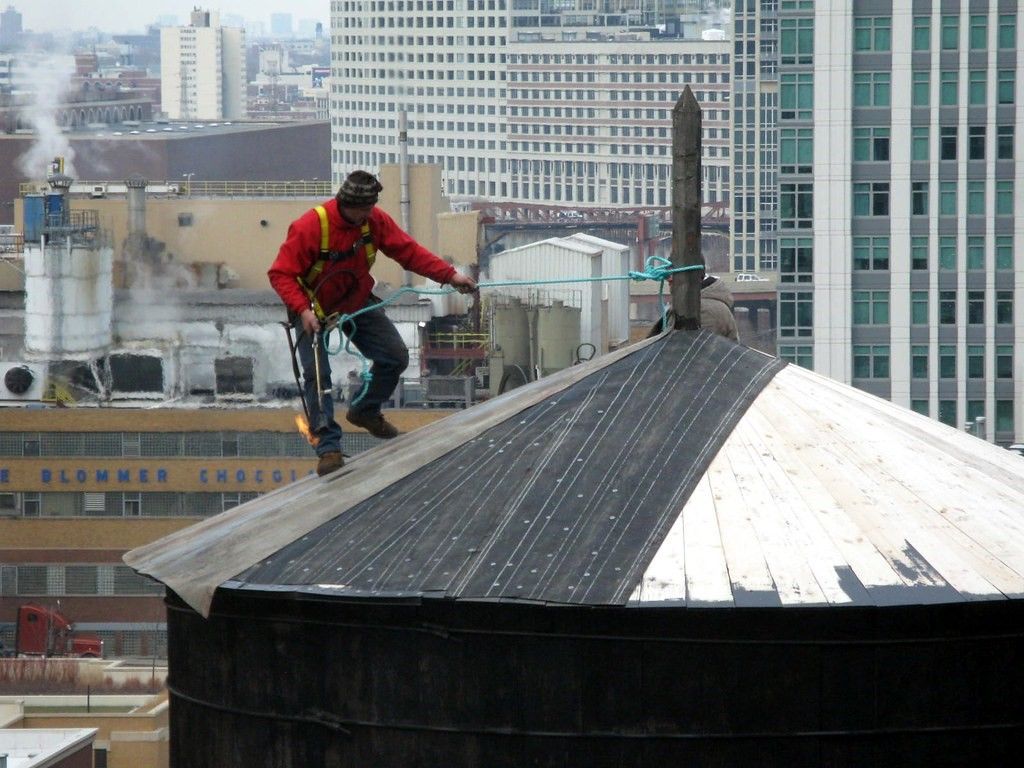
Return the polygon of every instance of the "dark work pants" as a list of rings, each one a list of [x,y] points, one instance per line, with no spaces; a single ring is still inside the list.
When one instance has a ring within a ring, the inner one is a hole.
[[[360,412],[378,413],[383,402],[390,397],[409,362],[408,350],[394,325],[387,317],[382,307],[360,314],[345,326],[348,331],[354,323],[355,328],[351,336],[352,343],[371,363],[372,380],[365,394],[354,409]],[[334,416],[330,360],[326,350],[320,349],[320,373],[321,389],[326,390],[322,396],[324,428],[316,429],[321,420],[317,391],[313,350],[309,336],[304,332],[300,320],[296,325],[297,347],[304,379],[304,392],[312,429],[320,440],[316,448],[317,455],[341,450],[342,431]],[[375,304],[372,297],[368,303]]]

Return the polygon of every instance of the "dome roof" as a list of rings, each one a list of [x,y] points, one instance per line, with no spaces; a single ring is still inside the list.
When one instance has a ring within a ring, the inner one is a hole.
[[[862,392],[704,332],[670,332],[541,380],[361,454],[329,477],[304,479],[126,555],[127,564],[162,581],[200,613],[207,614],[215,589],[310,593],[357,599],[511,600],[554,604],[720,606],[887,605],[1001,599],[1024,594],[1024,461],[1006,451]]]

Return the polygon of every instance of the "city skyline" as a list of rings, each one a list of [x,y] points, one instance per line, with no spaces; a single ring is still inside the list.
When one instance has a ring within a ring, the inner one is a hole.
[[[295,24],[304,19],[314,19],[327,25],[329,14],[329,0],[296,0],[286,4],[278,0],[218,0],[214,3],[196,3],[179,0],[157,0],[133,6],[110,0],[99,0],[86,4],[69,0],[56,0],[46,5],[22,1],[2,4],[4,9],[12,6],[22,15],[24,30],[37,32],[83,31],[91,27],[113,34],[140,32],[163,16],[176,16],[179,24],[187,24],[193,7],[220,12],[222,17],[236,15],[248,20],[260,21],[269,27],[271,13],[290,13]]]

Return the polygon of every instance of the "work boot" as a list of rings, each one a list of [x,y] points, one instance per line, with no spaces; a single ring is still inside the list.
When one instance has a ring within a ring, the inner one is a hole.
[[[372,436],[383,439],[390,439],[396,437],[399,433],[396,427],[387,421],[380,412],[348,410],[346,417],[351,424],[366,429]]]
[[[317,468],[317,472],[318,476],[323,476],[343,467],[344,461],[341,452],[334,451],[325,453],[319,457]]]

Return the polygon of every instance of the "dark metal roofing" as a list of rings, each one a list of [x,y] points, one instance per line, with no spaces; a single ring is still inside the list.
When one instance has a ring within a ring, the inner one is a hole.
[[[465,599],[515,599],[564,603],[624,604],[698,480],[740,417],[783,363],[705,332],[675,334],[622,359],[504,421],[355,506],[245,570],[227,586],[289,588],[368,597],[424,595]]]

